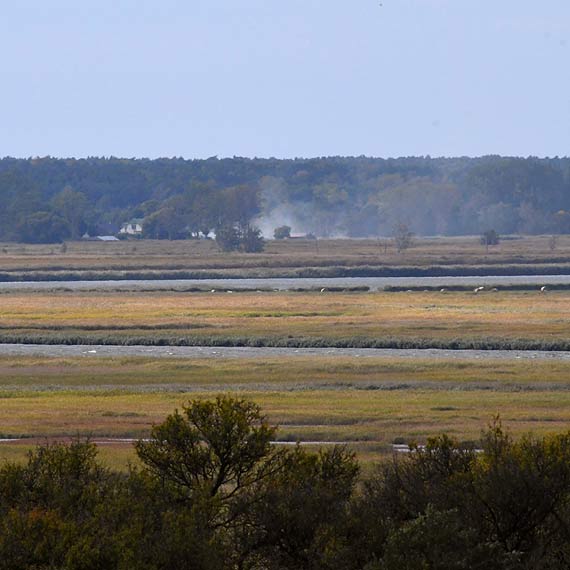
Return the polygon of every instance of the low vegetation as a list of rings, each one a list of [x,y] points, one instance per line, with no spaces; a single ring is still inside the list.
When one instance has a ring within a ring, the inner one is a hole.
[[[134,460],[129,439],[142,437],[172,409],[181,406],[188,397],[207,398],[221,392],[249,398],[263,407],[271,421],[281,426],[276,438],[284,442],[347,442],[366,464],[390,453],[392,442],[423,442],[444,430],[461,441],[474,441],[492,414],[500,412],[514,434],[519,435],[531,430],[538,434],[565,429],[570,419],[570,386],[568,382],[569,362],[555,360],[509,359],[488,360],[466,359],[440,360],[374,357],[310,356],[299,355],[282,358],[221,359],[209,353],[209,358],[110,358],[88,355],[73,358],[39,357],[0,357],[0,408],[2,416],[0,438],[11,438],[9,442],[0,444],[0,457],[15,459],[22,458],[29,445],[44,438],[57,439],[80,435],[93,437],[103,451],[105,462],[123,470],[129,460]]]
[[[562,433],[514,440],[497,421],[481,434],[476,446],[463,446],[447,435],[438,436],[364,475],[353,453],[343,446],[312,452],[297,446],[287,450],[271,444],[278,432],[256,405],[244,398],[218,397],[211,400],[191,401],[153,428],[150,437],[135,444],[140,464],[123,473],[108,469],[97,460],[97,448],[89,442],[43,444],[30,452],[25,462],[0,465],[0,567],[27,570],[40,568],[83,569],[115,569],[280,570],[391,570],[425,568],[550,569],[565,567],[570,555],[566,531],[570,521],[570,434]]]
[[[63,246],[53,245],[0,243],[1,280],[55,280],[127,278],[188,278],[288,276],[325,276],[474,275],[567,274],[570,263],[570,236],[558,236],[555,249],[551,249],[552,236],[526,236],[503,240],[487,252],[477,236],[445,238],[414,238],[412,246],[399,254],[394,238],[366,239],[283,239],[266,241],[262,253],[224,252],[210,239],[175,241],[147,240],[108,242],[70,241]]]
[[[329,293],[280,293],[276,292],[228,293],[135,292],[131,293],[73,292],[29,293],[12,292],[3,294],[0,309],[0,341],[57,344],[177,345],[316,347],[397,348],[452,348],[565,350],[570,344],[570,296],[567,291],[535,291],[472,292],[427,292]]]
[[[295,232],[312,233],[318,236],[345,235],[352,237],[390,235],[393,227],[403,222],[417,235],[455,235],[476,234],[491,229],[503,234],[570,233],[569,158],[525,158],[488,156],[477,158],[445,158],[413,157],[390,159],[339,157],[288,160],[235,158],[198,160],[167,159],[147,160],[108,158],[68,159],[40,158],[26,159],[4,158],[0,160],[0,195],[3,205],[0,215],[0,240],[42,243],[79,238],[86,230],[90,235],[117,233],[121,225],[135,219],[142,223],[140,238],[184,239],[207,235],[226,225],[242,225],[260,219],[272,228],[287,222]]]
[[[570,417],[569,363],[561,360],[469,359],[437,360],[375,357],[295,356],[241,360],[217,357],[212,347],[207,358],[102,358],[86,349],[80,358],[0,357],[0,440],[0,498],[0,569],[127,569],[372,570],[436,568],[556,569],[566,567],[570,556],[565,528],[570,522],[570,439],[566,431]],[[570,349],[570,298],[565,287],[546,290],[457,290],[361,292],[188,291],[180,292],[3,292],[0,307],[0,342],[232,346]],[[415,240],[400,253],[378,241],[281,240],[269,242],[254,262],[249,254],[218,252],[211,240],[172,242],[165,257],[163,242],[148,240],[105,245],[70,242],[64,249],[10,244],[5,247],[2,268],[6,279],[115,275],[239,274],[291,272],[310,275],[409,271],[411,275],[439,271],[539,272],[555,266],[562,272],[570,262],[570,242],[564,236],[550,249],[546,236],[502,241],[486,254],[478,239]],[[481,428],[499,411],[512,436],[495,423],[481,435]],[[393,456],[393,444],[410,444],[412,453]]]

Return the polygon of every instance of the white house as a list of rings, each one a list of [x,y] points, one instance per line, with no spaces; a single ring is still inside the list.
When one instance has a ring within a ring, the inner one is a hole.
[[[120,234],[135,235],[141,235],[143,230],[143,219],[135,218],[127,222],[123,223],[119,232]]]

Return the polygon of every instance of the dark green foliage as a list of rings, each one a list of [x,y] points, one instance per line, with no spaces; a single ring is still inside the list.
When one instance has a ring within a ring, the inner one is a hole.
[[[404,223],[400,222],[394,226],[393,231],[393,237],[398,253],[401,253],[411,247],[413,240],[413,233],[409,229],[408,225]]]
[[[143,237],[153,239],[185,239],[188,235],[187,222],[186,218],[181,212],[170,206],[166,206],[152,213],[144,218],[143,231]]]
[[[88,511],[93,508],[97,500],[96,495],[102,492],[104,488],[103,484],[109,474],[96,462],[96,447],[91,443],[75,442],[69,445],[55,444],[40,446],[28,455],[28,461],[25,468],[9,464],[0,473],[0,490],[17,499],[19,504],[31,504],[39,508],[54,509],[62,513],[73,513],[80,516],[82,510]],[[0,498],[0,509],[5,506]]]
[[[112,501],[117,487],[118,477],[101,467],[96,460],[96,447],[89,443],[75,442],[69,445],[57,444],[41,446],[29,454],[26,466],[7,464],[0,469],[0,569],[50,568],[83,569],[97,568],[116,562],[116,545],[109,541],[102,540],[106,531],[97,527],[98,514],[105,504]]]
[[[226,251],[226,252],[238,250],[240,248],[241,238],[238,228],[231,224],[227,224],[216,228],[216,242],[222,251]]]
[[[500,241],[500,237],[495,230],[491,229],[484,232],[480,239],[481,244],[487,246],[498,245]]]
[[[277,239],[282,239],[289,238],[291,234],[291,227],[286,225],[276,227],[274,231],[274,238]]]
[[[236,536],[241,548],[259,563],[259,568],[275,569],[284,568],[306,569],[321,568],[337,568],[338,561],[347,548],[346,539],[343,532],[348,525],[348,510],[359,470],[354,455],[341,447],[337,446],[330,450],[313,453],[308,453],[298,448],[284,458],[282,468],[276,471],[275,475],[256,486],[244,499],[251,506],[243,525],[237,529]]]
[[[284,206],[303,230],[321,236],[341,234],[358,237],[390,234],[391,228],[401,220],[406,219],[410,230],[419,235],[478,234],[490,226],[502,233],[568,233],[570,229],[570,162],[568,158],[545,159],[487,156],[479,158],[441,158],[417,157],[389,159],[335,157],[291,160],[234,158],[217,160],[87,158],[83,159],[21,159],[5,158],[0,160],[0,196],[3,206],[0,216],[0,240],[22,240],[31,235],[22,233],[30,217],[41,212],[55,214],[64,220],[68,232],[75,239],[86,229],[91,233],[115,234],[122,223],[133,217],[149,218],[153,228],[147,231],[147,236],[172,239],[179,236],[206,236],[215,228],[226,224],[247,225],[261,213],[272,219],[278,218]],[[59,241],[56,231],[47,235],[38,233],[34,240]]]
[[[167,485],[143,472],[132,471],[124,480],[113,502],[107,504],[103,519],[98,522],[104,530],[111,530],[113,542],[120,546],[119,562],[116,567],[121,569],[140,568],[151,570],[174,569],[218,570],[224,568],[224,560],[227,554],[221,538],[216,536],[208,521],[211,510],[207,502],[181,503],[177,494]]]
[[[154,428],[150,438],[136,444],[144,468],[119,475],[98,464],[95,446],[86,441],[39,446],[23,465],[0,464],[0,570],[131,570],[401,570],[556,570],[570,567],[570,433],[513,440],[496,420],[482,435],[479,450],[463,448],[445,434],[378,466],[375,473],[358,481],[359,468],[353,454],[338,445],[315,453],[299,448],[277,450],[271,443],[276,431],[251,401],[225,396],[210,400],[193,401]]]
[[[23,218],[15,229],[17,235],[19,240],[26,243],[58,243],[71,236],[69,226],[63,218],[53,213],[40,211]]]
[[[62,191],[55,195],[51,201],[53,210],[64,219],[68,227],[71,239],[79,239],[86,228],[86,223],[88,207],[88,200],[84,194],[76,191],[68,185]]]
[[[485,454],[483,460],[477,463],[473,471],[472,491],[473,501],[470,512],[474,524],[483,529],[489,537],[503,546],[506,551],[522,552],[528,560],[537,563],[548,553],[544,551],[546,544],[552,555],[560,531],[566,528],[568,491],[570,484],[570,434],[555,435],[539,440],[526,436],[516,443],[505,433],[499,424],[494,424],[484,435],[482,443]]]
[[[164,423],[154,427],[149,441],[139,441],[136,445],[137,454],[151,474],[172,486],[183,496],[191,499],[200,496],[216,497],[222,501],[235,496],[267,475],[267,468],[275,456],[270,443],[275,434],[275,428],[270,426],[257,405],[245,400],[238,400],[227,397],[219,397],[214,401],[194,401],[184,407],[182,415],[177,411],[166,419]]]
[[[248,224],[244,228],[241,233],[240,247],[244,252],[249,253],[258,253],[264,250],[264,240],[261,234],[260,229],[253,227]]]
[[[264,247],[264,240],[259,229],[248,224],[241,226],[237,226],[233,224],[226,224],[216,228],[216,242],[223,251],[234,251],[239,250],[248,253],[257,253],[263,251]]]
[[[519,556],[503,551],[497,543],[481,541],[475,529],[465,527],[457,510],[437,511],[430,505],[422,514],[399,527],[394,528],[386,540],[384,555],[381,562],[369,564],[365,570],[423,570],[428,568],[435,570],[503,570],[520,568],[518,562]]]
[[[551,258],[537,263],[495,262],[491,257],[485,265],[466,265],[446,264],[444,259],[439,265],[421,266],[393,265],[336,265],[334,261],[314,259],[296,260],[292,263],[278,260],[270,260],[276,269],[271,269],[271,277],[285,279],[304,277],[308,278],[361,277],[420,277],[549,275],[567,275],[570,271],[570,266],[564,258]],[[185,269],[179,265],[160,267],[136,266],[120,269],[118,261],[109,262],[108,269],[97,267],[89,267],[79,270],[71,270],[67,267],[55,265],[40,269],[29,269],[22,267],[0,271],[0,282],[33,281],[76,281],[175,280],[246,279],[254,276],[256,271],[227,259],[225,268],[220,265],[219,269]],[[411,285],[406,287],[387,286],[386,290],[412,290],[419,287]],[[527,284],[519,285],[496,285],[500,288],[532,288]],[[193,288],[200,289],[200,283],[190,284],[189,290]],[[552,284],[553,288],[567,287],[563,284]],[[336,287],[337,290],[349,290],[353,287]],[[421,285],[420,290],[431,288],[426,285]],[[472,286],[465,286],[463,290],[473,290]],[[266,260],[261,263],[264,268],[268,264]],[[453,286],[459,291],[461,286]],[[239,249],[239,244],[236,239],[236,245]]]
[[[115,345],[120,346],[196,346],[247,347],[318,348],[367,348],[390,349],[424,349],[429,348],[455,350],[463,349],[484,350],[521,350],[570,351],[570,341],[566,339],[541,339],[477,337],[470,338],[462,337],[448,339],[444,338],[416,337],[365,337],[359,336],[339,338],[335,337],[293,337],[289,335],[277,336],[237,336],[176,334],[176,336],[155,334],[151,336],[121,335],[89,333],[88,329],[77,328],[73,331],[62,330],[47,334],[29,332],[17,334],[13,333],[0,333],[0,342],[11,344]],[[26,330],[39,329],[31,325]]]
[[[567,537],[568,514],[567,502],[570,497],[570,433],[538,439],[527,437],[516,443],[505,433],[499,423],[495,423],[482,436],[482,453],[462,449],[451,439],[445,436],[431,440],[426,447],[388,465],[367,483],[362,511],[370,521],[374,512],[381,518],[380,526],[388,527],[383,544],[371,542],[377,548],[371,553],[385,565],[378,564],[372,568],[565,568],[568,560]],[[565,560],[564,566],[557,566],[560,560]]]

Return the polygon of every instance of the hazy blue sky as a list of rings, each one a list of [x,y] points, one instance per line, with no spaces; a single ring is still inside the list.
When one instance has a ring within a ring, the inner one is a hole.
[[[374,156],[498,154],[552,156],[570,154],[570,0],[243,0],[0,0],[0,78],[0,156],[107,156],[140,157],[277,156],[370,155]]]

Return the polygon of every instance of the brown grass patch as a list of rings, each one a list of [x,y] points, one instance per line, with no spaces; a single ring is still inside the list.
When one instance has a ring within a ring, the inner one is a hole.
[[[108,333],[118,338],[186,335],[197,336],[315,337],[346,338],[356,337],[379,338],[385,337],[450,339],[464,337],[473,338],[570,339],[570,292],[560,291],[547,293],[510,291],[475,295],[469,292],[456,292],[443,295],[437,292],[397,293],[255,293],[214,294],[194,293],[66,293],[34,294],[12,293],[3,295],[0,310],[1,331],[22,334],[31,333],[56,336],[79,335],[87,338]],[[160,326],[160,333],[151,329]]]

